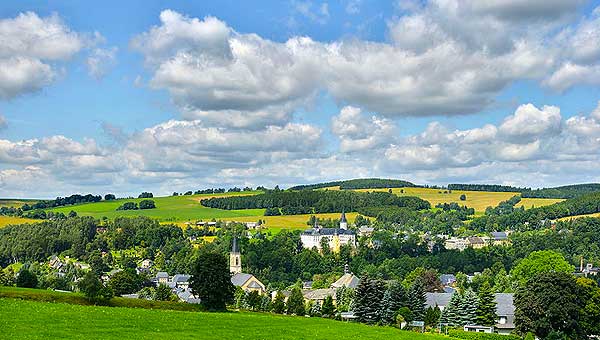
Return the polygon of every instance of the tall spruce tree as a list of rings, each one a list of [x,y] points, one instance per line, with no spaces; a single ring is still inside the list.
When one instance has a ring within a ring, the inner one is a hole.
[[[305,309],[304,298],[301,291],[299,287],[295,286],[291,291],[290,295],[287,301],[287,314],[294,314],[300,316],[304,316],[306,311]]]
[[[478,298],[476,294],[472,289],[468,288],[463,294],[459,306],[459,317],[461,326],[468,325],[476,323],[478,303]]]
[[[394,281],[389,285],[384,294],[382,302],[382,306],[381,319],[382,323],[387,324],[394,324],[396,320],[396,316],[399,309],[407,305],[406,296],[406,292],[403,285],[396,281]]]
[[[368,276],[363,276],[356,290],[356,296],[354,302],[354,314],[356,315],[359,322],[373,324],[381,321],[381,308],[383,297],[385,293],[385,286],[383,281],[370,279]]]
[[[460,324],[459,315],[459,306],[461,303],[462,295],[457,292],[454,292],[448,304],[443,311],[440,319],[440,323],[445,324],[451,326],[456,326]]]
[[[425,316],[426,296],[421,280],[415,280],[415,281],[410,288],[408,294],[408,306],[412,312],[415,320],[419,321],[423,321]]]
[[[489,282],[485,281],[480,288],[478,294],[479,302],[477,310],[477,316],[476,320],[478,324],[486,326],[493,326],[496,322],[497,318],[496,309],[496,305],[495,296]]]

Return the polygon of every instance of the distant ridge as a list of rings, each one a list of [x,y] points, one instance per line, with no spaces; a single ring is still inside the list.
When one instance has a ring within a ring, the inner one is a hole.
[[[305,190],[318,189],[330,187],[339,186],[341,190],[366,189],[389,188],[412,187],[419,187],[411,182],[395,179],[367,178],[363,179],[358,179],[344,180],[320,183],[294,186],[288,189],[291,190]]]
[[[536,189],[515,187],[511,186],[487,184],[449,184],[447,189],[454,190],[477,191],[504,192],[514,192],[521,193],[522,198],[546,198],[565,199],[574,198],[586,194],[600,191],[600,183],[587,183],[585,184],[579,184],[545,188]]]

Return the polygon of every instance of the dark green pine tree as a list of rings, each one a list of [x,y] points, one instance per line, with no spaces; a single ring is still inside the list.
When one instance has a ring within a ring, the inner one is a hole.
[[[480,288],[478,294],[479,302],[477,310],[477,316],[476,320],[479,325],[490,326],[494,326],[497,320],[495,296],[493,291],[488,281],[485,281]]]
[[[395,281],[390,284],[386,290],[382,301],[381,322],[384,324],[391,324],[395,323],[397,313],[400,308],[405,307],[407,303],[406,298],[406,292],[403,286],[399,282]]]
[[[459,316],[459,306],[461,303],[462,295],[457,292],[454,292],[448,304],[443,311],[440,319],[440,323],[445,324],[451,326],[456,326],[460,323]]]
[[[301,291],[299,287],[295,286],[291,291],[290,295],[288,298],[286,308],[287,306],[287,314],[294,314],[300,316],[304,316],[306,312],[304,302],[304,298]]]
[[[426,294],[423,288],[423,284],[420,280],[416,280],[410,288],[408,294],[408,306],[412,312],[414,317],[414,320],[419,321],[423,321],[425,316]]]
[[[380,322],[381,318],[381,308],[383,297],[385,293],[385,286],[383,281],[370,279],[368,276],[363,276],[356,290],[356,294],[354,302],[354,314],[356,315],[359,322],[372,324]]]
[[[477,313],[478,303],[478,298],[476,294],[473,290],[469,288],[464,292],[459,305],[459,312],[460,326],[476,324]]]

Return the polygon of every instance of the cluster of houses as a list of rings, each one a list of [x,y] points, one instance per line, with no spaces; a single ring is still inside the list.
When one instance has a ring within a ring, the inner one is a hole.
[[[510,232],[509,231],[505,232],[494,232],[490,233],[490,236],[482,236],[464,237],[460,238],[458,237],[454,237],[446,238],[444,244],[446,249],[454,249],[462,251],[468,248],[480,249],[485,247],[489,245],[503,245],[509,243],[508,237]]]

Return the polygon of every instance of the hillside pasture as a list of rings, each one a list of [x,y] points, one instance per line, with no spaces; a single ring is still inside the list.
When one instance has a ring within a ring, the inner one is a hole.
[[[29,199],[0,199],[0,207],[13,207],[17,208],[22,206],[25,204],[31,204],[36,202],[39,200]]]
[[[0,299],[0,326],[2,330],[0,337],[14,339],[178,339],[333,339],[409,339],[413,340],[448,339],[447,337],[402,331],[389,327],[369,326],[356,323],[347,323],[320,318],[312,318],[285,316],[263,313],[244,313],[240,312],[220,313],[192,312],[130,308],[87,306],[68,304],[18,300],[14,299]]]
[[[138,203],[143,200],[139,198],[129,199],[121,199],[110,201],[106,201],[54,208],[46,211],[61,212],[67,214],[72,210],[81,216],[91,216],[98,219],[105,217],[112,219],[116,217],[123,216],[131,217],[138,216],[145,216],[158,219],[163,222],[173,222],[193,220],[203,220],[232,218],[243,216],[260,216],[264,214],[264,209],[232,210],[224,210],[205,207],[200,204],[200,200],[216,197],[251,195],[261,193],[257,191],[249,192],[214,194],[191,195],[156,197],[152,198],[156,205],[156,209],[138,210],[125,210],[117,211],[117,208],[125,202],[134,202]]]
[[[535,208],[549,205],[557,203],[564,201],[564,199],[539,198],[522,198],[520,202],[516,204],[516,207],[521,207],[521,206],[525,207],[525,209]]]
[[[257,222],[259,219],[265,222],[268,229],[275,233],[279,232],[283,229],[302,230],[306,229],[310,227],[307,222],[313,215],[321,219],[340,219],[340,213],[324,213],[322,214],[309,214],[293,215],[271,216],[251,216],[239,217],[232,220],[238,222]],[[353,212],[345,214],[350,223],[352,223],[358,214]]]

